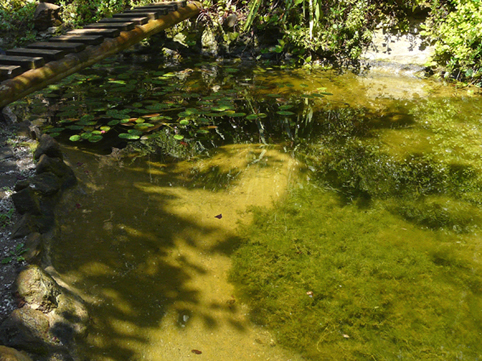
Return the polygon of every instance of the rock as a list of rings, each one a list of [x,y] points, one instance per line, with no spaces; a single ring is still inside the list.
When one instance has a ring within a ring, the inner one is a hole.
[[[18,351],[15,349],[0,345],[0,361],[33,361],[30,357],[23,353]]]
[[[16,280],[17,294],[33,309],[37,309],[44,312],[48,312],[58,307],[58,298],[61,293],[59,287],[52,277],[42,270],[40,267],[33,265],[19,273]]]
[[[74,173],[72,169],[65,164],[61,159],[57,158],[52,158],[45,154],[42,154],[39,159],[39,161],[37,164],[36,173],[41,174],[46,172],[50,172],[57,176],[60,180],[62,189],[67,188],[76,184],[76,178]]]
[[[13,347],[18,349],[40,354],[47,354],[48,350],[48,345],[55,341],[48,335],[49,326],[49,322],[46,316],[40,311],[32,309],[28,307],[14,310],[4,322],[0,326],[0,342],[6,346]]]
[[[40,264],[41,260],[41,253],[43,249],[43,245],[42,241],[43,239],[41,234],[37,232],[33,232],[28,235],[25,244],[25,248],[27,251],[22,255],[29,264]]]
[[[1,110],[0,119],[8,124],[13,124],[17,122],[17,117],[13,112],[10,107],[6,106]]]
[[[59,190],[61,185],[59,179],[56,175],[51,172],[47,172],[36,175],[30,179],[29,188],[40,194],[44,196],[52,196],[56,194]]]
[[[36,30],[41,31],[45,30],[53,26],[59,26],[62,22],[59,14],[60,10],[60,6],[53,4],[45,2],[41,2],[37,7],[34,14],[34,26]]]
[[[52,158],[56,158],[63,159],[63,156],[60,148],[60,144],[54,139],[50,136],[46,134],[40,135],[39,143],[34,153],[34,159],[37,160],[44,154]]]
[[[29,213],[39,215],[41,214],[41,211],[39,199],[35,191],[29,187],[26,187],[18,192],[14,193],[11,197],[15,207],[17,211],[21,214]]]
[[[25,213],[15,225],[12,231],[12,238],[21,238],[26,236],[31,233],[38,232],[43,234],[49,231],[55,224],[55,219],[53,215],[33,215],[29,213]]]

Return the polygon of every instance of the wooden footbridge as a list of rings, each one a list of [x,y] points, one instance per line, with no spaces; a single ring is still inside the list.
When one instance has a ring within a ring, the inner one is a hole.
[[[22,48],[8,50],[6,55],[0,55],[0,109],[4,107],[10,103],[76,72],[118,52],[128,48],[146,38],[187,19],[197,15],[201,8],[200,2],[170,1],[135,8],[86,26],[82,29],[71,30],[65,35],[53,37],[44,42],[37,42]]]

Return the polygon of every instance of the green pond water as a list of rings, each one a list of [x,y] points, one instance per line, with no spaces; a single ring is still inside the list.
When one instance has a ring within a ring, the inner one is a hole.
[[[79,187],[67,194],[59,210],[60,236],[52,249],[52,264],[59,274],[87,303],[92,321],[87,339],[78,350],[81,360],[181,360],[195,357],[210,360],[474,360],[482,359],[482,283],[480,226],[482,219],[482,99],[476,92],[426,80],[382,74],[360,76],[309,69],[293,69],[237,63],[204,63],[165,67],[135,55],[127,60],[112,59],[26,100],[31,119],[60,140],[67,160],[79,177]]]

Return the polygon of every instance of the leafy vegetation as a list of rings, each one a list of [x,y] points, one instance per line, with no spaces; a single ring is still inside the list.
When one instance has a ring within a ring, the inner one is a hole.
[[[288,196],[268,210],[253,209],[253,224],[242,226],[243,243],[235,255],[231,278],[240,287],[242,298],[252,306],[252,319],[272,329],[280,342],[302,352],[307,358],[355,360],[392,359],[442,360],[459,358],[476,359],[482,350],[477,338],[482,330],[480,260],[475,255],[480,244],[478,235],[482,214],[482,163],[476,154],[481,145],[482,130],[477,115],[460,112],[463,101],[452,103],[439,99],[409,102],[406,109],[395,107],[398,114],[407,114],[398,124],[382,121],[368,109],[346,107],[317,111],[314,116],[320,124],[306,137],[298,138],[297,154],[307,168],[301,179],[296,181]]]
[[[4,228],[10,224],[14,211],[15,211],[14,208],[11,208],[11,209],[5,212],[0,213],[0,227]]]
[[[330,64],[344,65],[355,64],[364,49],[370,44],[374,29],[379,26],[404,31],[408,29],[409,18],[416,14],[426,17],[423,35],[427,37],[427,41],[435,43],[436,53],[433,63],[434,68],[441,67],[447,70],[447,75],[461,80],[466,79],[478,85],[482,76],[482,31],[481,27],[482,12],[479,0],[411,0],[407,1],[387,0],[381,2],[374,0],[291,0],[284,2],[272,0],[223,0],[217,1],[203,0],[204,8],[197,20],[202,25],[209,28],[228,47],[232,44],[242,46],[261,46],[261,53],[283,54],[288,53],[307,63],[317,60]],[[148,0],[111,0],[107,1],[61,0],[63,28],[67,29],[95,21],[131,7],[146,4]],[[18,45],[34,40],[36,32],[33,28],[33,14],[36,3],[28,0],[0,1],[0,32],[10,35],[4,41],[7,47]],[[225,25],[231,15],[236,15],[236,26],[228,32]],[[172,34],[183,31],[187,25],[183,24],[167,32]],[[184,44],[194,46],[196,42],[189,38]]]
[[[7,264],[13,261],[20,262],[24,261],[25,259],[22,255],[29,250],[26,248],[24,243],[19,243],[14,249],[9,252],[10,256],[4,257],[1,261],[2,264]]]
[[[33,15],[36,8],[36,3],[32,1],[20,0],[0,0],[0,32],[3,42],[7,44],[1,46],[9,47],[15,44],[22,44],[34,40],[37,33],[34,29],[33,25]]]
[[[447,2],[435,1],[433,6],[431,15],[425,26],[424,35],[435,41],[435,46],[436,56],[434,60],[434,66],[439,64],[447,68],[447,76],[453,76],[458,79],[467,79],[476,84],[482,85],[482,3],[478,0],[453,0]]]
[[[482,307],[480,265],[473,260],[473,251],[478,245],[477,237],[456,236],[442,231],[430,232],[400,219],[374,202],[369,208],[344,203],[337,194],[305,182],[302,189],[293,190],[289,196],[269,211],[254,210],[254,224],[244,229],[244,243],[235,255],[231,279],[241,287],[242,296],[253,308],[251,315],[255,321],[270,328],[282,344],[293,347],[311,360],[327,359],[362,360],[385,359],[445,360],[461,358],[476,359],[482,350],[478,337],[481,331]]]

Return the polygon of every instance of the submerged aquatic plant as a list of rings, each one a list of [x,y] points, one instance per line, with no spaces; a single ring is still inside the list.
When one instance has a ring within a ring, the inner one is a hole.
[[[479,239],[474,235],[462,236],[442,231],[435,232],[422,229],[386,211],[383,203],[372,204],[370,208],[361,208],[355,203],[345,206],[337,193],[305,183],[302,189],[293,190],[289,196],[269,211],[255,210],[254,223],[243,228],[244,242],[235,255],[231,278],[240,288],[243,299],[253,308],[251,315],[254,321],[268,326],[282,343],[298,350],[311,359],[369,360],[374,359],[428,359],[446,360],[461,357],[474,360],[482,351],[479,339],[482,317],[481,276],[480,265],[472,256]]]

